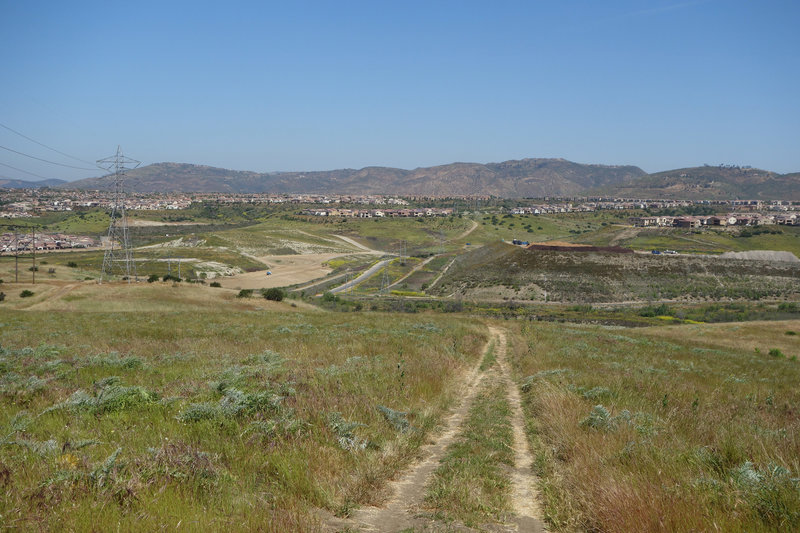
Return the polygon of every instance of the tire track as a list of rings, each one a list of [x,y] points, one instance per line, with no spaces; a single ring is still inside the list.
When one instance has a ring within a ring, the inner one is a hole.
[[[511,375],[507,359],[507,339],[504,331],[491,327],[490,330],[497,339],[496,347],[497,361],[506,385],[508,402],[512,410],[514,465],[511,473],[512,489],[512,506],[518,531],[532,532],[545,531],[538,493],[536,486],[538,480],[533,470],[534,459],[529,447],[528,441],[525,431],[525,424],[520,393]]]
[[[434,521],[417,515],[422,511],[427,484],[449,447],[456,439],[460,432],[481,385],[488,379],[500,379],[506,384],[507,396],[512,412],[514,465],[510,473],[512,485],[511,503],[513,515],[512,523],[495,525],[491,531],[545,532],[538,503],[538,494],[535,489],[536,479],[532,470],[533,458],[529,450],[525,433],[520,394],[510,375],[508,364],[506,360],[507,342],[505,331],[490,325],[491,338],[483,352],[484,356],[494,343],[498,371],[481,372],[480,367],[483,357],[469,373],[464,381],[462,400],[445,422],[444,430],[433,443],[421,447],[422,459],[411,466],[401,478],[389,483],[389,491],[394,495],[381,507],[366,507],[359,510],[349,519],[327,519],[326,531],[340,531],[346,528],[356,529],[360,531],[397,532],[412,528],[419,531],[438,530]],[[451,529],[471,531],[468,527]]]

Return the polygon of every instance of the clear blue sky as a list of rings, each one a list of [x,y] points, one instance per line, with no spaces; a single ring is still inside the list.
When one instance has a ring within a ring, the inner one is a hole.
[[[486,162],[529,157],[561,157],[584,163],[635,164],[650,172],[700,164],[738,163],[783,172],[800,171],[800,4],[797,0],[619,1],[456,1],[216,2],[0,1],[0,122],[61,151],[92,161],[112,154],[119,143],[127,154],[146,163],[177,161],[256,171],[329,169],[381,165],[411,168],[460,161]],[[0,149],[0,162],[46,176],[73,179],[99,173],[51,166]],[[40,157],[80,165],[0,128],[0,145]],[[0,165],[0,176],[37,179]]]

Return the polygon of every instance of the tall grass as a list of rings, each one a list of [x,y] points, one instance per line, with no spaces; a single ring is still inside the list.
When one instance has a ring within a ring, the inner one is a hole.
[[[800,528],[800,421],[796,413],[800,393],[796,386],[800,373],[798,363],[722,343],[715,344],[701,334],[715,326],[686,326],[659,332],[660,339],[651,331],[625,331],[596,327],[542,325],[521,327],[512,352],[513,365],[523,390],[525,412],[529,419],[548,520],[555,530],[632,531],[754,531],[795,530]],[[767,347],[777,339],[771,330],[763,330],[760,341]]]

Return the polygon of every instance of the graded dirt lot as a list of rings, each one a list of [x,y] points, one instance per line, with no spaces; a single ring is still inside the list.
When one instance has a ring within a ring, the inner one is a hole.
[[[287,286],[310,281],[328,275],[333,270],[322,265],[331,259],[341,256],[341,253],[321,253],[317,254],[266,256],[256,258],[266,264],[272,274],[268,276],[265,271],[251,272],[241,274],[230,277],[221,277],[214,280],[220,282],[223,287],[233,289],[255,289]]]

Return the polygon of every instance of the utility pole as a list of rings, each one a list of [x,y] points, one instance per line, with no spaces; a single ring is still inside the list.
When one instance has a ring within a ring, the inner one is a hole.
[[[32,284],[36,285],[35,284],[36,264],[35,251],[36,253],[35,227],[35,225],[32,228]]]
[[[15,255],[15,283],[18,283],[18,265],[19,245],[19,241],[17,229],[15,225],[14,230]]]
[[[379,294],[385,295],[388,291],[388,287],[390,283],[386,266],[384,266],[381,281],[381,286]]]
[[[109,246],[104,255],[101,279],[110,279],[113,275],[114,265],[118,264],[122,273],[130,284],[132,276],[136,277],[136,266],[133,259],[125,209],[124,179],[125,171],[136,168],[142,163],[124,156],[119,145],[115,155],[97,161],[98,167],[114,174],[114,189],[113,202],[111,208],[111,216],[108,233]],[[114,249],[117,239],[120,246],[119,250]]]

